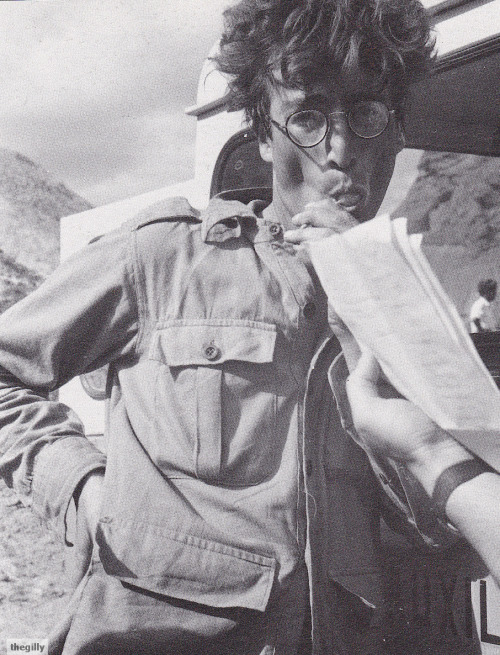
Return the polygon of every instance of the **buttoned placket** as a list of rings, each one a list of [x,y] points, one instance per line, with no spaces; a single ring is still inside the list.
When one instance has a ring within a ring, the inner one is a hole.
[[[291,345],[290,356],[290,367],[298,386],[297,399],[297,472],[296,537],[298,546],[311,576],[312,572],[309,537],[311,517],[314,512],[314,494],[312,482],[315,471],[312,457],[314,444],[311,439],[306,449],[304,428],[308,425],[304,412],[306,392],[306,384],[310,363],[319,342],[328,331],[326,298],[312,269],[298,252],[294,245],[283,241],[283,226],[269,214],[264,219],[241,215],[233,217],[235,222],[224,221],[225,228],[218,228],[215,216],[206,235],[212,240],[226,240],[231,232],[233,238],[245,238],[252,243],[255,253],[280,284],[282,292],[281,303],[287,315],[284,329],[290,332],[284,336]],[[315,376],[312,370],[310,384]]]
[[[327,302],[319,283],[315,284],[314,273],[300,257],[292,244],[283,242],[281,225],[271,221],[268,228],[271,239],[266,235],[265,224],[262,224],[254,240],[255,247],[259,255],[278,278],[283,280],[292,295],[296,311],[296,324],[298,335],[294,342],[294,375],[300,384],[300,390],[298,402],[297,451],[299,477],[297,485],[297,540],[311,577],[312,571],[310,535],[312,519],[315,509],[314,477],[315,469],[313,456],[314,446],[311,427],[312,422],[305,412],[313,410],[314,401],[307,402],[307,398],[311,398],[316,378],[314,367],[309,368],[313,352],[319,353],[324,345],[323,335],[328,332],[327,315]],[[310,601],[311,607],[314,599],[311,592]],[[319,350],[317,345],[321,340],[323,343]]]

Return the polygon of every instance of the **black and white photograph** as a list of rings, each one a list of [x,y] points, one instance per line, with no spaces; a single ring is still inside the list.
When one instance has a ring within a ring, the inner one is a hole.
[[[48,0],[0,1],[0,623],[0,654],[19,652],[55,655],[500,655],[500,0]]]

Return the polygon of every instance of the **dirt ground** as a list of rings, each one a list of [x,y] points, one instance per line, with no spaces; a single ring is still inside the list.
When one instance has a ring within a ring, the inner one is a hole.
[[[61,613],[68,596],[68,591],[65,585],[63,546],[33,513],[19,502],[13,492],[0,481],[0,653],[5,653],[5,639],[11,637],[28,637],[45,638]]]

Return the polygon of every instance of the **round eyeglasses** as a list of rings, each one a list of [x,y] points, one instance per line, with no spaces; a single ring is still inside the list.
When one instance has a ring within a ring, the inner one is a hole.
[[[353,133],[362,138],[367,139],[375,138],[384,132],[389,122],[390,116],[396,110],[389,110],[385,104],[379,101],[361,101],[356,103],[347,111],[337,111],[326,114],[319,110],[311,109],[298,111],[288,117],[284,126],[272,119],[269,121],[285,132],[292,142],[301,147],[306,148],[318,145],[326,136],[330,129],[330,116],[345,115],[349,127]]]

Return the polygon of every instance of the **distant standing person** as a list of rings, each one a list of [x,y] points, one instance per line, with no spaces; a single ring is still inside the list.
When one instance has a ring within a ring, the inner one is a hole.
[[[495,300],[497,292],[497,282],[493,279],[487,279],[479,281],[478,290],[480,296],[473,304],[470,311],[470,331],[474,333],[492,331],[499,329],[498,321],[495,316],[493,308],[493,304]]]

